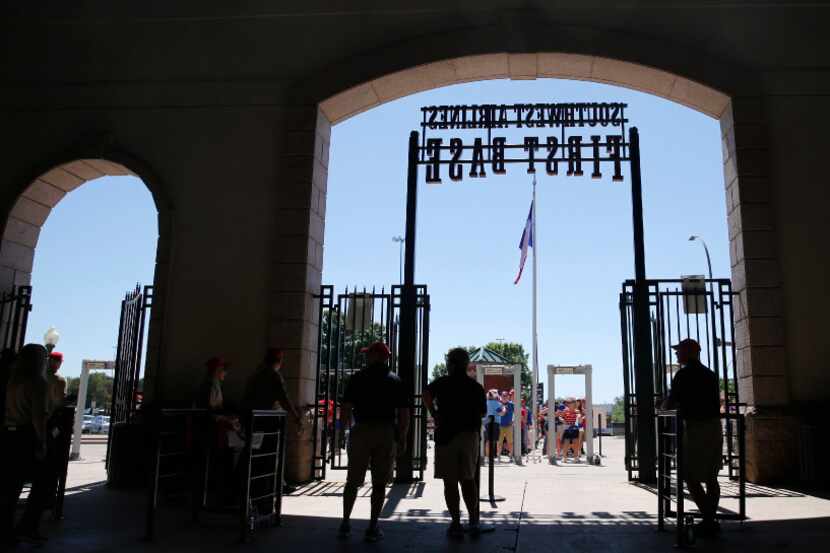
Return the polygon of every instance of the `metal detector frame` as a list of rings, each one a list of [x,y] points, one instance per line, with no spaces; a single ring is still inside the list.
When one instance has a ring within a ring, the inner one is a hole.
[[[508,374],[512,374],[513,378],[513,388],[517,393],[519,400],[518,406],[516,400],[514,396],[513,439],[513,459],[516,465],[522,465],[521,417],[521,365],[476,365],[476,381],[484,387],[484,378],[485,374],[496,374],[501,375]],[[484,453],[484,440],[480,440],[480,454],[483,459]]]
[[[555,409],[556,405],[555,384],[555,376],[560,375],[583,375],[585,382],[585,401],[587,422],[585,427],[586,445],[586,463],[591,464],[594,458],[593,435],[592,375],[592,364],[567,366],[557,365],[548,365],[548,412],[547,417],[549,437],[547,441],[548,447],[547,455],[551,464],[556,464],[555,437]]]

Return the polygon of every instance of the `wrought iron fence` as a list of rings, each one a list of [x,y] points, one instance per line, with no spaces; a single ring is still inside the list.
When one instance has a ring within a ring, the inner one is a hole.
[[[694,339],[701,345],[701,361],[708,366],[718,375],[725,412],[736,412],[739,401],[737,381],[734,316],[737,294],[733,292],[730,279],[699,279],[697,289],[684,288],[684,280],[680,279],[647,280],[651,325],[654,402],[660,402],[669,391],[672,378],[680,367],[674,362],[671,346],[686,338]],[[634,280],[627,280],[623,284],[619,300],[624,380],[625,441],[625,461],[629,480],[637,480],[639,471],[637,454],[638,446],[637,424],[638,416],[634,350]],[[731,477],[735,476],[740,459],[733,445],[734,423],[728,423],[727,428],[728,448],[724,456]]]
[[[19,351],[24,346],[29,314],[32,309],[31,297],[32,291],[32,286],[14,286],[11,291],[0,293],[0,335],[2,339],[2,350],[10,349],[15,352]]]
[[[136,285],[135,289],[127,292],[122,300],[117,343],[110,416],[111,431],[108,437],[108,444],[106,464],[108,471],[113,437],[116,433],[115,425],[129,422],[135,412],[139,379],[141,374],[143,349],[146,324],[149,319],[148,314],[152,307],[153,287]]]
[[[395,285],[388,289],[345,289],[343,293],[336,294],[332,285],[323,285],[317,298],[319,302],[319,327],[316,375],[316,392],[313,422],[313,444],[312,473],[316,479],[325,479],[327,467],[333,470],[345,470],[349,466],[346,452],[347,430],[339,425],[339,414],[343,395],[349,379],[354,373],[365,367],[365,355],[361,355],[361,349],[376,341],[382,341],[388,345],[391,352],[390,367],[393,373],[398,373],[399,337],[399,324],[402,286]],[[413,398],[412,436],[413,440],[413,468],[419,472],[421,480],[426,466],[426,444],[427,438],[426,411],[422,399],[422,392],[427,382],[429,313],[430,305],[426,286],[418,285],[417,293],[416,353]]]

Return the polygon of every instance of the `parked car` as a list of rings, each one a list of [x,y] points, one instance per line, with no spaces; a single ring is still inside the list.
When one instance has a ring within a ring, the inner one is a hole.
[[[93,418],[93,422],[91,426],[91,431],[95,433],[109,433],[110,416],[98,415]]]
[[[82,425],[82,433],[88,433],[92,432],[95,417],[91,415],[84,415]]]

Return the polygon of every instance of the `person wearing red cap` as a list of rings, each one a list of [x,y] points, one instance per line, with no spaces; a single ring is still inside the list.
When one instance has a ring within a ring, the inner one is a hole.
[[[48,405],[50,417],[54,415],[64,404],[67,384],[65,379],[62,375],[58,374],[63,362],[63,353],[54,351],[49,354],[47,378],[48,386]]]
[[[673,378],[669,395],[663,404],[664,409],[677,409],[683,424],[683,445],[685,465],[684,479],[693,498],[703,516],[703,521],[697,528],[702,536],[713,536],[720,530],[715,518],[720,497],[718,474],[722,465],[722,431],[720,421],[720,397],[718,376],[700,361],[700,345],[694,339],[686,339],[673,346],[680,368]]]
[[[377,524],[386,495],[386,486],[390,480],[395,457],[396,425],[399,444],[406,444],[410,417],[410,405],[409,398],[400,379],[390,372],[388,361],[391,355],[388,347],[383,342],[376,342],[360,351],[366,353],[367,367],[354,374],[347,384],[341,409],[341,421],[344,428],[348,428],[354,414],[355,423],[350,432],[348,451],[349,462],[347,480],[343,495],[343,518],[337,534],[342,538],[348,537],[351,531],[350,517],[357,495],[358,488],[364,483],[366,471],[371,467],[372,490],[370,523],[364,538],[371,543],[383,538],[383,534]]]

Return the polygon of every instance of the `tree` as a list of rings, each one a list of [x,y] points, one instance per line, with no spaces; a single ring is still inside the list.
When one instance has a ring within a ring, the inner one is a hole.
[[[435,365],[432,370],[431,375],[431,381],[437,380],[440,377],[448,375],[448,370],[446,364],[442,362]]]
[[[516,364],[521,366],[521,386],[522,384],[521,396],[526,399],[531,396],[532,378],[532,373],[528,365],[529,355],[525,351],[522,344],[509,342],[508,343],[490,342],[485,347],[503,356],[512,364]]]
[[[621,396],[619,396],[614,399],[614,403],[612,408],[611,417],[611,422],[618,423],[623,423],[625,420],[625,415],[624,398]]]
[[[98,372],[96,373],[90,373],[87,388],[86,406],[89,408],[95,403],[96,408],[102,408],[108,411],[111,407],[113,384],[113,378],[103,373]],[[67,395],[77,395],[80,383],[80,378],[67,377]]]

